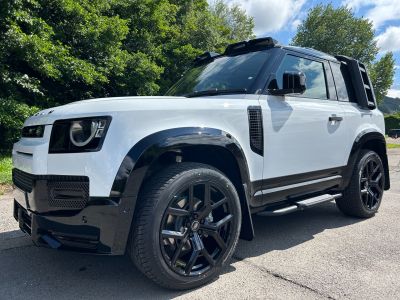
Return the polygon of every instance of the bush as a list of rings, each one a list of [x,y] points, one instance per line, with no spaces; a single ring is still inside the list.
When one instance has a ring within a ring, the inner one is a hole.
[[[386,134],[388,134],[391,129],[400,129],[400,113],[396,113],[396,114],[387,115],[385,116]]]
[[[25,120],[30,116],[36,113],[39,109],[36,107],[31,107],[26,104],[20,103],[12,99],[0,99],[0,153],[8,151],[12,148],[12,144],[18,140],[20,136],[21,129]]]

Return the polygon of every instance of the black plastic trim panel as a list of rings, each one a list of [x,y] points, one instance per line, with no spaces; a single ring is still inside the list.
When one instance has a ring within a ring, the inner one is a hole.
[[[249,130],[250,144],[252,151],[262,156],[263,156],[264,152],[264,134],[263,125],[262,110],[260,106],[252,106],[248,108]]]

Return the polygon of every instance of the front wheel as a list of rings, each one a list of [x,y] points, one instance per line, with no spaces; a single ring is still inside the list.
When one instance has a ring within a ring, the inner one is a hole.
[[[210,166],[194,163],[181,163],[169,167],[161,173],[154,176],[146,185],[138,200],[138,207],[133,224],[129,251],[132,259],[138,268],[148,277],[160,285],[172,289],[188,289],[197,287],[206,283],[216,277],[232,256],[239,237],[241,222],[240,202],[234,186],[225,175]]]
[[[367,150],[363,150],[360,154],[359,159],[357,162],[349,185],[344,192],[343,197],[336,200],[337,205],[340,210],[347,215],[364,218],[369,218],[375,215],[379,208],[382,200],[385,181],[385,174],[382,161],[378,154],[373,151]]]

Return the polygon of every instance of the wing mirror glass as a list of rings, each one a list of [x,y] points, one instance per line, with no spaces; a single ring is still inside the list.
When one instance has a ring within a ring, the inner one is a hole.
[[[306,77],[304,73],[303,72],[295,71],[287,71],[283,73],[282,84],[282,89],[270,89],[269,92],[274,95],[299,94],[303,94],[306,90]]]

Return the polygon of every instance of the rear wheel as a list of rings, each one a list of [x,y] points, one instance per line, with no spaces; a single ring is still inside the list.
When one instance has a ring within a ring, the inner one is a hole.
[[[338,208],[344,213],[348,215],[364,218],[368,218],[374,216],[380,206],[382,200],[385,180],[385,176],[383,164],[378,154],[373,151],[367,150],[363,150],[360,154],[357,164],[349,185],[345,191],[343,197],[336,200]]]
[[[182,163],[170,167],[149,181],[139,199],[138,208],[133,225],[130,245],[130,253],[134,262],[145,275],[164,287],[175,289],[187,289],[197,287],[211,280],[220,273],[221,269],[231,257],[238,241],[241,222],[240,202],[236,191],[233,185],[223,174],[209,166],[195,163]]]

